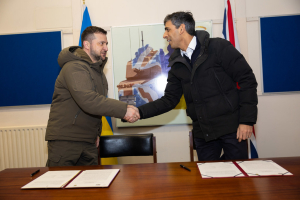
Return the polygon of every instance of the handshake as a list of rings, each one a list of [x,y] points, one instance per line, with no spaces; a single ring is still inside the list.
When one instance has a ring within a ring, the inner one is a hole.
[[[131,105],[127,105],[127,111],[123,119],[131,123],[133,123],[140,119],[140,116],[139,111],[137,107]]]

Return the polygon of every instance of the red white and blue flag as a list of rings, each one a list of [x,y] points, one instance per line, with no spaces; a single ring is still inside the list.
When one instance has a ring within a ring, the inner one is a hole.
[[[258,154],[256,148],[257,150],[256,143],[256,138],[254,126],[253,127],[253,133],[250,138],[248,145],[249,149],[248,147],[249,154],[249,158],[258,158]]]
[[[222,31],[224,39],[225,39],[231,42],[231,43],[240,53],[240,47],[237,34],[236,28],[233,18],[234,20],[230,2],[229,0],[224,0],[225,4],[224,16],[223,23],[223,31]],[[257,150],[256,143],[256,137],[254,127],[253,125],[253,133],[250,138],[248,145],[249,158],[258,158],[258,154],[256,148]],[[240,88],[237,82],[237,88],[240,89]]]
[[[240,52],[240,47],[239,45],[237,33],[234,21],[233,22],[233,18],[234,20],[231,8],[230,1],[228,0],[224,0],[225,4],[224,16],[223,23],[223,35],[224,39],[225,39],[231,42],[234,47]]]

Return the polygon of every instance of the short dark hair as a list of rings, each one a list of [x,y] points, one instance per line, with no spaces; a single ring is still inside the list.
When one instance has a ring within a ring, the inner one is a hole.
[[[186,31],[191,35],[195,35],[195,21],[191,12],[174,12],[174,13],[167,15],[164,20],[164,25],[165,25],[167,21],[171,20],[172,24],[178,29],[182,23],[183,25],[184,23]]]
[[[90,26],[88,27],[82,32],[81,37],[81,44],[83,48],[83,42],[85,41],[89,41],[91,43],[93,39],[95,39],[94,33],[101,33],[105,35],[108,34],[106,33],[108,32],[103,29],[99,27],[94,26]]]

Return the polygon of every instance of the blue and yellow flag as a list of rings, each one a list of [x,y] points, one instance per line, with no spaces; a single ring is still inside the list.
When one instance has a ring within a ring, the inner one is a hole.
[[[111,117],[106,116],[102,116],[102,130],[101,135],[113,135],[113,130],[112,126]],[[104,165],[109,165],[118,164],[117,158],[102,158],[101,160],[101,164]]]
[[[81,29],[79,42],[79,46],[81,46],[81,35],[84,30],[88,27],[92,25],[89,14],[87,6],[84,3],[83,8],[84,13],[83,11],[82,24]],[[102,119],[102,131],[101,135],[113,135],[112,123],[111,122],[111,117],[103,116]],[[118,164],[117,159],[118,158],[102,158],[101,160],[101,164],[104,165],[109,165]]]
[[[84,3],[83,7],[83,11],[82,24],[80,33],[79,42],[79,46],[81,46],[81,35],[82,33],[87,27],[92,26],[89,14],[88,9]]]

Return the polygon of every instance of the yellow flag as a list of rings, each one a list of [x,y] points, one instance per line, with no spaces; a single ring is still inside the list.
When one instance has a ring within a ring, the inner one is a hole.
[[[101,136],[108,135],[113,135],[112,127],[111,118],[106,116],[107,117],[103,116],[102,117],[102,131]],[[117,158],[101,158],[101,164],[104,165],[113,165],[118,164]]]
[[[186,102],[183,94],[182,96],[179,103],[177,105],[174,109],[186,109],[187,107],[186,106]]]

